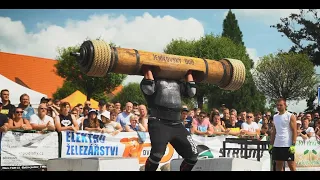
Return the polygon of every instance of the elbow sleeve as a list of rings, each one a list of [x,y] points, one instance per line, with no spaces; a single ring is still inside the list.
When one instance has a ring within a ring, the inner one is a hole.
[[[152,95],[155,91],[155,84],[154,80],[151,80],[143,79],[141,83],[141,86],[140,86],[143,93],[147,95]]]
[[[192,97],[196,95],[196,84],[193,80],[192,82],[187,82],[186,86],[187,90],[187,93],[189,97]]]

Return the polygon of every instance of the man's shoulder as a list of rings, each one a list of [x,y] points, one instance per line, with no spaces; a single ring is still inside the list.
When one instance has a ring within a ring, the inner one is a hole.
[[[45,115],[45,118],[50,120],[54,120],[53,119],[51,116]],[[34,113],[33,115],[35,115]],[[32,116],[32,115],[31,114],[31,116]]]
[[[31,117],[29,118],[39,118],[37,114],[33,114],[29,116]],[[46,116],[47,116],[47,115],[46,114]]]

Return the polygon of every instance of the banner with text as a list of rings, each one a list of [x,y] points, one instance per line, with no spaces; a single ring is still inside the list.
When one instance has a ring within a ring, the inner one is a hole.
[[[58,158],[58,135],[56,132],[52,132],[45,134],[35,133],[31,133],[15,132],[9,131],[2,134],[1,145],[1,170],[17,170],[40,169],[45,169],[48,159]]]
[[[84,131],[72,132],[68,131],[64,131],[62,134],[61,158],[77,158],[100,157],[135,157],[139,158],[139,163],[143,166],[150,153],[151,145],[148,132],[146,134],[146,141],[143,143],[139,143],[139,139],[136,132],[122,132],[114,136],[107,134],[97,133]],[[161,164],[169,163],[173,159],[178,157],[178,156],[173,147],[169,144],[167,147],[166,152],[164,156],[161,161]]]

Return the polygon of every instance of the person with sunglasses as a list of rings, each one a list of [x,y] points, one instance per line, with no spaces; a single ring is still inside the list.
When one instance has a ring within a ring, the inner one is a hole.
[[[260,129],[258,125],[254,120],[254,114],[252,112],[248,112],[246,115],[246,122],[243,122],[241,126],[241,130],[240,134],[243,135],[254,137],[256,137],[258,140],[260,137]]]
[[[48,108],[46,104],[44,103],[43,103],[38,106],[38,114],[34,114],[30,116],[30,123],[33,129],[39,131],[54,131],[55,129],[54,121],[52,117],[48,116],[47,113]]]
[[[22,115],[23,117],[23,112],[25,112],[21,109],[23,108],[18,108],[20,107],[16,108],[14,114],[13,118],[8,120],[8,129],[11,130],[32,130],[32,126],[30,124],[29,120],[23,118]]]

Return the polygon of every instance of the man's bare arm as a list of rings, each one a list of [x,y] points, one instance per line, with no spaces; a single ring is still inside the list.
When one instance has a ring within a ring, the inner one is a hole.
[[[291,115],[290,120],[290,124],[292,131],[292,144],[295,144],[296,143],[297,135],[297,128],[296,117],[293,115]]]
[[[275,124],[272,124],[273,128],[272,129],[270,140],[270,144],[273,145],[275,140],[276,133],[276,129],[274,125]]]

